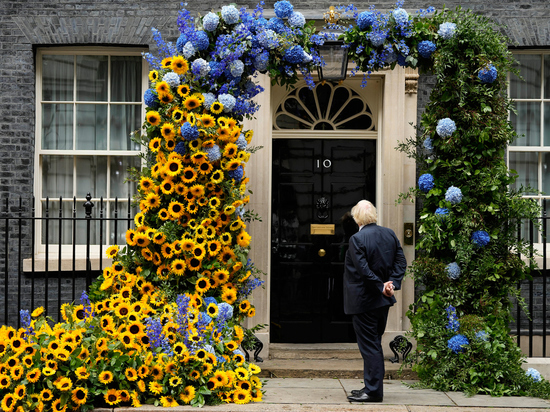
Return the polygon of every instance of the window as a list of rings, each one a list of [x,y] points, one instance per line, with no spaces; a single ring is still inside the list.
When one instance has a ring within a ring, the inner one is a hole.
[[[84,203],[87,193],[91,194],[98,217],[102,197],[105,218],[113,217],[116,202],[117,209],[126,212],[129,207],[128,200],[136,191],[136,183],[125,183],[128,168],[140,168],[141,160],[138,155],[142,147],[131,139],[131,134],[140,129],[144,115],[142,100],[143,92],[147,87],[147,65],[141,55],[142,50],[114,48],[48,48],[37,50],[37,98],[35,195],[37,216],[44,216],[48,207],[50,217],[57,217],[60,208],[64,216],[71,217],[74,209],[78,218],[85,217]],[[86,244],[85,221],[79,221],[74,231],[70,224],[57,224],[53,220],[48,227],[47,242],[52,245],[58,244],[61,234],[61,244],[73,244]],[[115,235],[113,225],[108,219],[100,230],[100,222],[94,220],[91,229],[90,244],[99,244],[102,232],[102,244],[124,244],[124,230],[119,229]],[[42,230],[41,241],[46,243],[46,231]]]
[[[518,139],[508,148],[508,162],[509,168],[518,171],[518,178],[512,187],[517,188],[530,186],[534,191],[527,192],[526,196],[536,199],[541,206],[546,198],[546,212],[550,214],[550,52],[517,52],[514,56],[519,63],[520,74],[523,80],[514,75],[510,76],[509,96],[513,101],[516,113],[510,113],[510,120],[518,135]],[[525,237],[527,234],[527,229],[524,224],[522,232]],[[534,235],[535,241],[540,241],[536,229]],[[537,191],[543,193],[537,195]]]

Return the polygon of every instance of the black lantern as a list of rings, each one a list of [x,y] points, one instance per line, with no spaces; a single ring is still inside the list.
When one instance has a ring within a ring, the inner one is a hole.
[[[345,43],[337,39],[343,32],[337,24],[340,15],[332,5],[328,12],[324,13],[324,17],[329,29],[324,31],[329,39],[322,45],[318,47],[319,54],[322,58],[324,62],[324,66],[319,66],[318,71],[320,81],[327,81],[336,82],[344,80],[347,74],[348,54],[347,48],[342,47]]]
[[[347,48],[342,47],[344,43],[338,40],[331,41],[327,41],[322,45],[318,47],[319,53],[326,65],[317,67],[320,81],[326,81],[337,82],[345,79],[347,74],[348,56],[348,52]]]

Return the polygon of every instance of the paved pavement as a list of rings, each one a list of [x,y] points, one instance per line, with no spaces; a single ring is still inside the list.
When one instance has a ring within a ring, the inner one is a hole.
[[[493,397],[486,395],[477,395],[469,398],[458,392],[440,392],[432,390],[411,388],[404,381],[392,380],[384,381],[384,402],[371,404],[351,403],[346,397],[352,389],[360,389],[363,385],[360,379],[293,378],[292,378],[270,378],[264,380],[265,393],[263,402],[244,405],[234,404],[202,407],[199,411],[234,412],[254,411],[277,412],[292,412],[296,411],[311,412],[347,411],[380,412],[533,412],[550,410],[550,402],[542,399],[525,397]],[[168,409],[145,405],[140,408],[116,408],[114,412],[121,412],[198,411],[199,409],[188,406],[182,406]],[[112,409],[96,409],[95,412],[108,412]]]

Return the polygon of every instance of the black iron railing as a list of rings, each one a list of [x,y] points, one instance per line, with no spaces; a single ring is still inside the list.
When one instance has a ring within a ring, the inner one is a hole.
[[[101,198],[95,201],[88,195],[85,202],[74,199],[45,199],[41,206],[41,216],[36,215],[34,198],[6,199],[0,202],[0,324],[20,327],[19,310],[24,309],[30,310],[43,305],[47,315],[60,322],[59,310],[63,303],[78,302],[82,291],[86,290],[108,262],[104,252],[110,244],[124,244],[126,230],[133,226],[134,211],[131,207],[131,199],[105,201]],[[548,302],[546,234],[547,228],[546,204],[544,204],[539,229],[531,222],[518,225],[518,235],[536,245],[541,259],[538,270],[534,272],[532,280],[524,281],[518,285],[529,314],[525,313],[517,303],[511,328],[524,352],[531,357],[547,357],[547,335],[548,327],[547,306]],[[67,203],[71,204],[70,210],[66,207]]]
[[[34,198],[6,199],[0,203],[0,323],[16,327],[20,325],[19,310],[24,309],[30,310],[43,305],[47,316],[51,316],[56,321],[60,320],[60,308],[63,303],[78,301],[82,293],[100,273],[107,261],[105,250],[111,244],[121,244],[127,229],[133,225],[133,214],[130,197],[121,201],[117,198],[108,202],[101,198],[92,203],[92,197],[88,194],[85,202],[60,198],[52,201],[47,197],[41,204],[41,215],[37,216]],[[68,213],[68,205],[72,206]]]

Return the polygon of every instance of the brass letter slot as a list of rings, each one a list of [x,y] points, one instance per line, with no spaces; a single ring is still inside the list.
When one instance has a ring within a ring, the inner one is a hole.
[[[313,235],[334,235],[335,233],[335,225],[333,224],[311,224],[310,229],[310,234]]]

